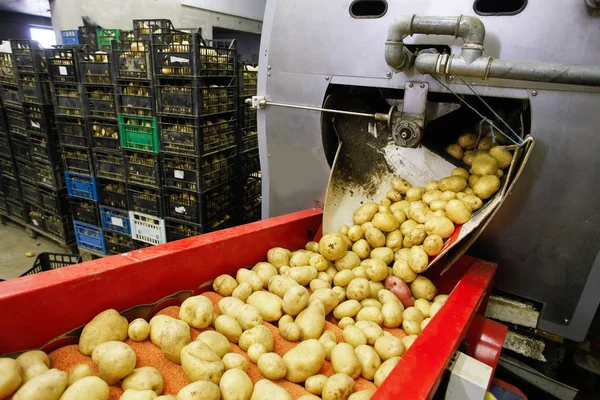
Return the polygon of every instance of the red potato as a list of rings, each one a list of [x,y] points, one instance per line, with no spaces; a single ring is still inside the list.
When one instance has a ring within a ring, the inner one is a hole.
[[[390,274],[385,281],[385,288],[395,294],[402,303],[405,308],[412,307],[414,304],[414,299],[412,296],[409,286],[403,281],[399,278]]]

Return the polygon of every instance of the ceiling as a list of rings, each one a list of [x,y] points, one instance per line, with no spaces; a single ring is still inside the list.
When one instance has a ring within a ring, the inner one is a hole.
[[[3,10],[33,15],[46,17],[50,17],[50,9],[49,0],[0,0],[0,10]]]

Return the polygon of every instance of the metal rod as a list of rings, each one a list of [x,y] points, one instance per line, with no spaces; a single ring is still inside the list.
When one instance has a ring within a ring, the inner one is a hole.
[[[339,110],[327,109],[316,107],[305,106],[288,104],[272,102],[270,101],[266,101],[265,104],[271,106],[275,106],[291,108],[307,110],[326,112],[365,117],[373,118],[377,118],[378,114],[371,114],[355,112]]]

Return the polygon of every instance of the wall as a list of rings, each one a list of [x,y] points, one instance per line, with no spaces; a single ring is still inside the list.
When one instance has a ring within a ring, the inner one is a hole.
[[[180,1],[176,0],[53,0],[50,4],[52,16],[52,24],[56,31],[74,29],[82,25],[81,16],[88,16],[103,27],[110,28],[132,29],[132,19],[170,19],[176,28],[186,28],[201,27],[204,38],[211,39],[213,26],[253,33],[260,33],[262,28],[262,22],[200,9],[193,7],[182,6]]]
[[[262,21],[264,14],[266,4],[266,0],[197,0],[181,0],[183,4],[199,8],[242,17]]]
[[[51,22],[50,18],[36,16],[5,11],[0,11],[0,41],[8,39],[30,39],[30,35],[29,28],[32,26],[51,26]]]

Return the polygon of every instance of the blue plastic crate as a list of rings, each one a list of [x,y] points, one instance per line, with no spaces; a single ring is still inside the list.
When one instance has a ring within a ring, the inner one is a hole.
[[[104,234],[102,228],[92,225],[76,221],[74,221],[76,240],[78,247],[106,255],[106,247],[104,239]]]
[[[102,226],[104,229],[131,236],[131,228],[130,224],[128,211],[105,206],[100,206],[101,217],[102,221]]]
[[[81,198],[96,201],[98,201],[98,195],[95,177],[87,175],[70,172],[65,172],[66,183],[68,194],[69,196]]]
[[[61,33],[62,44],[65,45],[78,45],[79,43],[79,31],[77,30],[62,30]]]

